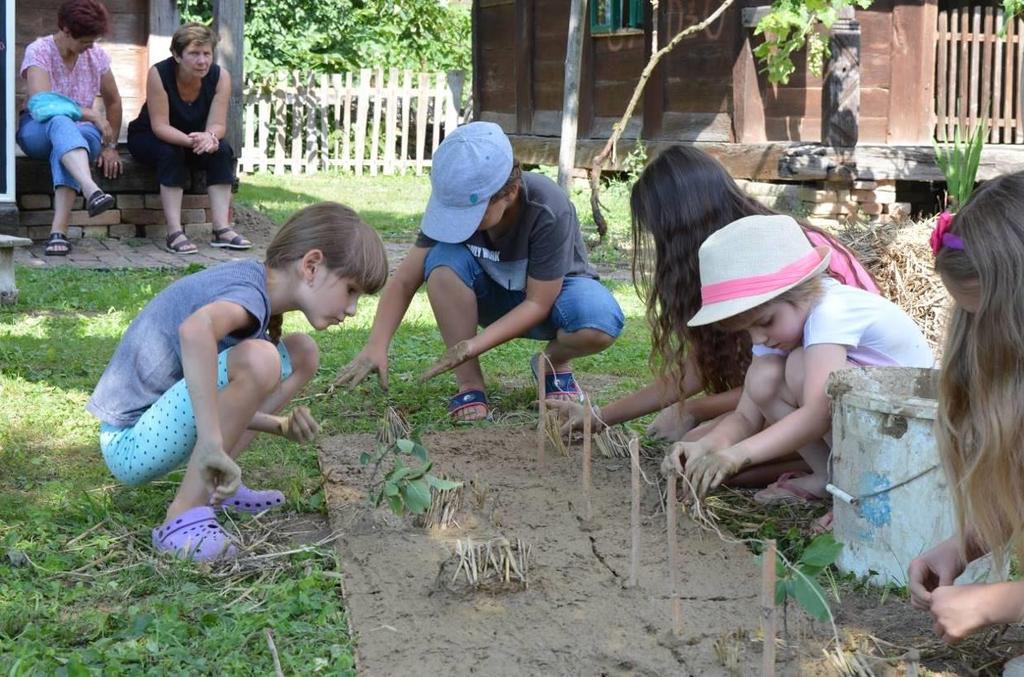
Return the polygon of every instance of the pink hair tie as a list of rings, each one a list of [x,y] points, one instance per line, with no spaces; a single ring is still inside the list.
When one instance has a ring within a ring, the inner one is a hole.
[[[934,256],[937,256],[943,247],[964,251],[964,242],[959,236],[949,231],[954,217],[953,213],[946,211],[938,216],[935,228],[930,237],[930,245]]]

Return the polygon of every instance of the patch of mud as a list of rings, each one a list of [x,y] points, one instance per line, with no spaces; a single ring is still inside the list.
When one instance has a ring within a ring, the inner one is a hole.
[[[745,638],[757,636],[759,572],[753,557],[742,545],[723,543],[681,518],[679,528],[684,630],[682,638],[672,638],[664,514],[646,514],[642,520],[640,586],[632,590],[622,586],[629,573],[629,469],[626,463],[595,458],[593,477],[594,520],[583,529],[576,514],[581,501],[579,459],[549,456],[543,468],[535,460],[535,430],[493,427],[427,435],[423,439],[436,471],[471,483],[458,527],[443,531],[419,529],[383,510],[371,511],[364,500],[370,471],[357,463],[359,454],[372,448],[373,435],[343,435],[324,440],[320,454],[332,529],[343,534],[336,544],[343,564],[347,607],[356,633],[359,667],[367,674],[524,674],[705,675],[754,674],[759,670],[760,643]],[[437,583],[440,570],[455,550],[455,541],[471,537],[476,543],[499,537],[523,539],[531,549],[528,587],[511,591],[469,591],[456,593]],[[647,486],[643,506],[658,505],[654,486]],[[721,660],[723,642],[728,645],[730,671]]]
[[[239,232],[251,241],[256,247],[264,247],[269,244],[280,227],[281,226],[260,211],[235,204],[232,209],[234,224]]]

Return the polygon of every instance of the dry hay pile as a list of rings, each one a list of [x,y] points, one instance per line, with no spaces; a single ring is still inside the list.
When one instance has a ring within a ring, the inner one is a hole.
[[[919,222],[909,221],[887,224],[858,222],[847,224],[835,233],[839,241],[849,247],[874,276],[883,294],[899,306],[914,319],[937,355],[941,353],[941,347],[949,301],[949,296],[934,269],[934,258],[928,243],[935,221],[929,220]]]
[[[518,538],[509,539],[500,536],[481,543],[474,543],[471,537],[455,542],[455,551],[448,560],[442,562],[438,575],[438,584],[451,591],[483,590],[493,592],[508,592],[526,589],[529,583],[529,566],[533,548]]]

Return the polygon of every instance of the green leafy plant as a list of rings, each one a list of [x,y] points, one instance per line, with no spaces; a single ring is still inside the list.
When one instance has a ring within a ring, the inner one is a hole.
[[[830,611],[826,602],[826,594],[816,580],[817,576],[828,567],[834,564],[843,547],[842,543],[837,542],[831,534],[821,534],[811,541],[791,567],[780,556],[776,556],[776,575],[775,604],[784,606],[791,598],[797,601],[810,615],[819,620],[827,620],[830,616]]]
[[[828,32],[838,17],[840,10],[851,6],[867,10],[873,0],[774,0],[769,11],[757,24],[754,34],[765,36],[765,42],[755,48],[754,53],[764,64],[770,82],[774,84],[787,84],[795,68],[792,57],[807,45],[807,66],[811,74],[820,76],[823,71],[825,60],[829,55]],[[826,30],[819,31],[819,26]]]
[[[1008,26],[1013,19],[1024,11],[1024,0],[1003,0],[1002,5],[1004,13],[1003,20],[998,33],[1000,38],[1005,38]]]
[[[979,120],[974,128],[969,131],[962,129],[960,123],[955,127],[952,141],[945,139],[940,147],[938,140],[933,141],[937,163],[945,176],[947,185],[947,190],[951,203],[950,210],[954,212],[962,206],[970,196],[976,182],[977,173],[988,127],[988,120]]]
[[[428,510],[432,502],[431,488],[441,491],[459,488],[463,483],[438,478],[430,473],[432,466],[427,450],[420,444],[408,439],[398,439],[393,445],[379,445],[374,452],[363,452],[358,459],[362,465],[374,464],[373,478],[389,458],[393,464],[380,481],[375,484],[371,478],[370,503],[378,508],[385,500],[394,514],[401,516],[407,513],[422,514]],[[409,465],[414,460],[419,463]]]

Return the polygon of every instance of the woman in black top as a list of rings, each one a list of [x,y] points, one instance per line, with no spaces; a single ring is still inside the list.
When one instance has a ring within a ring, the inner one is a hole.
[[[147,100],[139,115],[128,127],[128,144],[131,154],[142,163],[156,168],[167,226],[166,245],[171,252],[191,255],[198,250],[184,233],[181,222],[181,204],[188,168],[200,168],[206,171],[213,226],[212,246],[247,250],[252,243],[236,233],[228,222],[235,163],[232,148],[223,140],[231,87],[229,74],[212,62],[216,36],[207,26],[191,23],[178,28],[171,40],[172,57],[156,64],[148,71]]]

